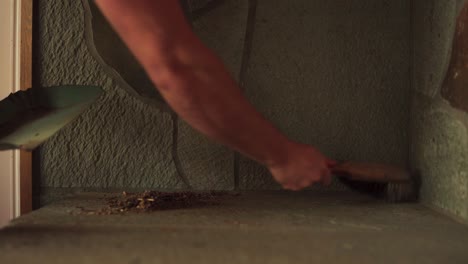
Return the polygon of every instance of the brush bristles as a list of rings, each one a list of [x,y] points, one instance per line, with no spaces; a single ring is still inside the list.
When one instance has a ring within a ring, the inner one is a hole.
[[[370,195],[379,199],[394,203],[413,202],[417,201],[418,197],[419,184],[414,178],[406,182],[393,182],[389,183],[369,182],[364,182],[351,180],[343,177],[339,177],[340,181],[353,190],[365,194]]]
[[[390,202],[413,202],[417,201],[418,197],[418,192],[414,182],[413,181],[409,181],[407,182],[387,183],[386,186],[386,190],[385,199]]]

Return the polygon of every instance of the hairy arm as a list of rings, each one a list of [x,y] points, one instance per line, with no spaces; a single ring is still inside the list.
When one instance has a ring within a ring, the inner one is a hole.
[[[299,148],[299,144],[291,142],[258,112],[254,108],[246,99],[237,85],[226,69],[221,60],[198,39],[185,19],[179,1],[171,0],[96,0],[97,4],[120,36],[142,65],[169,105],[185,120],[196,129],[213,139],[234,149],[267,166],[274,172],[274,168],[280,168],[291,160],[291,150]],[[282,177],[275,177],[279,182],[283,181]]]

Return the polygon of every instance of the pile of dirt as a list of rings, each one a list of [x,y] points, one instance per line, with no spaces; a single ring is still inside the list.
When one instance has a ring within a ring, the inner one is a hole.
[[[130,193],[124,192],[119,196],[106,199],[108,206],[99,210],[86,210],[82,209],[82,212],[89,214],[105,215],[116,214],[121,214],[127,212],[141,213],[165,210],[189,208],[200,207],[219,204],[222,199],[228,196],[236,196],[239,194],[228,192],[165,192],[148,191],[141,193]]]

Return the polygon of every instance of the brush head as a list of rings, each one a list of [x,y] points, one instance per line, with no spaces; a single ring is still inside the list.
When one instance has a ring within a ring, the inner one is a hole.
[[[417,173],[413,173],[409,180],[405,181],[389,182],[370,182],[358,181],[354,180],[344,177],[337,177],[341,182],[350,188],[361,193],[369,195],[379,199],[394,203],[415,202],[419,199],[420,179]]]
[[[385,193],[383,197],[386,201],[395,203],[402,202],[416,202],[419,197],[419,184],[415,181],[409,181],[407,182],[393,182],[387,183],[385,189]]]
[[[419,174],[415,173],[403,168],[386,164],[363,162],[346,161],[335,164],[330,168],[332,173],[338,176],[339,180],[352,189],[362,193],[368,194],[378,198],[386,200],[390,202],[409,202],[416,201],[419,195],[420,179]]]

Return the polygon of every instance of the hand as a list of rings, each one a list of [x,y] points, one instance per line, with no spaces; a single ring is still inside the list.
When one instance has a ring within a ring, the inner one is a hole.
[[[337,162],[335,162],[327,158],[313,147],[306,145],[292,142],[287,145],[285,156],[285,160],[279,162],[268,167],[276,181],[282,185],[285,189],[297,191],[316,183],[321,183],[328,186],[331,182],[331,173],[329,168]]]

